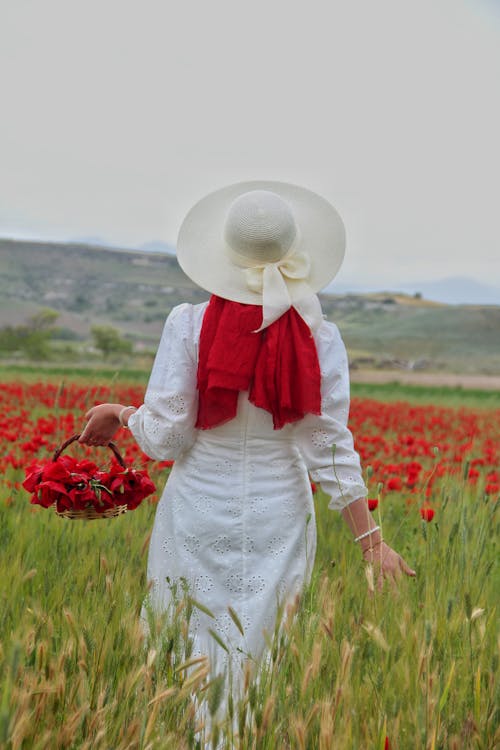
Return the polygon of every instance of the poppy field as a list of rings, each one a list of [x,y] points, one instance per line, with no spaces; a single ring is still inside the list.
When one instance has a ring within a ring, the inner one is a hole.
[[[92,384],[90,378],[64,383],[56,378],[4,380],[0,390],[0,748],[8,750],[78,748],[110,750],[215,747],[268,749],[395,748],[500,748],[498,592],[498,508],[500,496],[500,409],[362,398],[352,399],[350,424],[369,489],[369,507],[387,540],[417,572],[417,577],[378,589],[377,570],[365,565],[340,515],[327,509],[327,498],[315,487],[319,548],[312,580],[300,601],[283,612],[283,628],[270,638],[270,656],[257,680],[249,665],[243,701],[229,705],[226,721],[214,721],[203,742],[192,695],[207,703],[207,713],[216,716],[223,686],[217,679],[209,681],[206,661],[191,660],[187,626],[195,602],[180,598],[177,610],[151,623],[150,637],[146,640],[138,616],[147,591],[146,559],[155,506],[169,472],[169,462],[153,462],[140,451],[126,429],[119,432],[116,442],[127,465],[147,471],[158,489],[135,510],[112,520],[76,521],[59,518],[52,510],[33,505],[22,483],[28,466],[49,461],[55,449],[84,426],[84,412],[97,402],[142,403],[143,384]],[[68,453],[110,466],[109,450],[72,445]]]

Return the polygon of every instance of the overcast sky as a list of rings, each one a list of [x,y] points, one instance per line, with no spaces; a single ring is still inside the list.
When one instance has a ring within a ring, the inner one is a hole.
[[[207,192],[234,181],[264,178],[295,182],[323,194],[340,212],[347,226],[348,250],[340,278],[374,283],[465,275],[500,284],[499,184],[500,180],[500,3],[495,0],[251,0],[0,0],[0,235],[60,239],[95,236],[130,247],[156,239],[174,244],[179,224],[190,206]]]

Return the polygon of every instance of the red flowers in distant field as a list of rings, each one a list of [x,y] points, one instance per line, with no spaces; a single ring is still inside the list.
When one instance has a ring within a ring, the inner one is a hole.
[[[370,511],[374,511],[378,506],[378,498],[370,498],[366,501],[368,502],[368,507]]]
[[[435,513],[434,509],[429,506],[425,505],[420,508],[420,514],[423,520],[427,522],[431,522],[434,517]]]
[[[352,398],[349,425],[352,430],[362,466],[370,466],[370,492],[377,496],[377,486],[384,493],[402,497],[409,504],[422,501],[427,508],[435,497],[439,497],[438,485],[444,477],[456,476],[469,487],[474,487],[494,500],[500,496],[500,410],[453,408],[430,404],[422,405],[399,402],[385,403],[368,399]],[[87,383],[71,383],[63,385],[48,380],[35,383],[16,381],[3,382],[0,391],[0,472],[7,486],[13,488],[7,502],[15,500],[24,468],[34,462],[41,469],[56,447],[68,436],[81,430],[85,423],[84,414],[92,404],[113,400],[126,404],[141,404],[144,397],[144,387],[140,385],[94,385]],[[128,430],[119,434],[120,446],[126,464],[142,470],[147,466],[153,478],[161,484],[172,462],[168,461],[155,462],[143,453]],[[89,494],[88,482],[79,488],[65,488],[66,500],[81,503]],[[54,485],[45,484],[38,494],[39,500],[47,504],[55,492]],[[94,458],[94,449],[80,445],[81,456],[91,462]],[[109,493],[99,488],[97,479],[95,489],[100,491],[102,505],[109,501]],[[50,476],[44,481],[62,484],[60,477]],[[132,492],[123,476],[123,494]],[[73,490],[72,498],[67,500],[68,493]],[[368,507],[374,508],[374,497]]]
[[[123,467],[114,461],[108,471],[100,470],[95,463],[87,459],[80,460],[64,455],[44,466],[34,463],[26,469],[26,478],[22,485],[28,492],[32,493],[31,503],[47,508],[55,503],[58,511],[75,510],[82,510],[92,505],[96,512],[101,513],[118,505],[126,505],[129,511],[135,509],[143,499],[155,491],[155,486],[146,472]]]

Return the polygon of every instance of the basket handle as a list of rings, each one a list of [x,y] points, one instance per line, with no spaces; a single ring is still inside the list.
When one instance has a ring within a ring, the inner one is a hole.
[[[59,458],[62,453],[67,447],[80,438],[80,433],[76,433],[65,441],[54,453],[52,460],[54,463]],[[127,466],[124,460],[119,451],[117,446],[114,442],[110,441],[106,446],[111,449],[119,464],[126,470]]]

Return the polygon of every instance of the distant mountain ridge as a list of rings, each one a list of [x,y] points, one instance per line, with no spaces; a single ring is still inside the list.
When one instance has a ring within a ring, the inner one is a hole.
[[[110,242],[101,236],[78,236],[72,238],[67,242],[56,243],[58,244],[71,245],[81,245],[85,246],[98,247],[102,249],[127,250],[134,252],[140,252],[165,253],[171,255],[175,255],[175,247],[161,240],[154,240],[145,242],[138,246],[126,247],[122,245]],[[43,244],[52,244],[45,241],[39,241]]]
[[[332,294],[367,294],[385,291],[389,293],[403,292],[407,294],[421,294],[423,298],[447,304],[472,305],[500,305],[500,286],[485,283],[471,277],[457,276],[452,276],[437,280],[422,280],[414,282],[403,281],[386,285],[380,283],[372,285],[355,281],[349,282],[343,281],[339,282],[334,280],[325,291]],[[151,241],[131,249],[139,251],[166,253],[175,256],[175,247],[163,241]],[[92,238],[81,238],[81,242],[88,240],[90,244],[94,244],[103,247],[117,247],[102,238],[90,237]]]
[[[89,245],[0,240],[0,327],[18,325],[45,306],[58,310],[61,335],[68,340],[83,341],[89,338],[91,325],[112,325],[133,341],[137,349],[154,350],[159,339],[166,316],[173,307],[181,302],[199,303],[209,298],[209,294],[195,286],[178,265],[176,257],[163,252],[149,252]],[[379,292],[367,294],[321,294],[324,315],[339,326],[347,346],[352,366],[439,370],[493,374],[500,374],[500,306],[476,305],[447,305],[403,293]]]
[[[415,282],[402,281],[395,283],[386,284],[380,283],[360,283],[356,280],[344,281],[334,280],[324,291],[328,294],[369,294],[383,292],[395,294],[399,292],[412,295],[419,294],[425,299],[453,305],[500,305],[500,286],[495,284],[487,284],[471,277],[457,276],[451,276],[437,280],[423,280]],[[56,244],[86,246],[123,251],[166,254],[174,257],[176,253],[175,246],[162,240],[153,240],[144,242],[139,245],[124,247],[101,236],[77,236],[66,242],[60,242],[40,241],[35,244]],[[19,241],[23,240],[0,239],[0,242]]]

